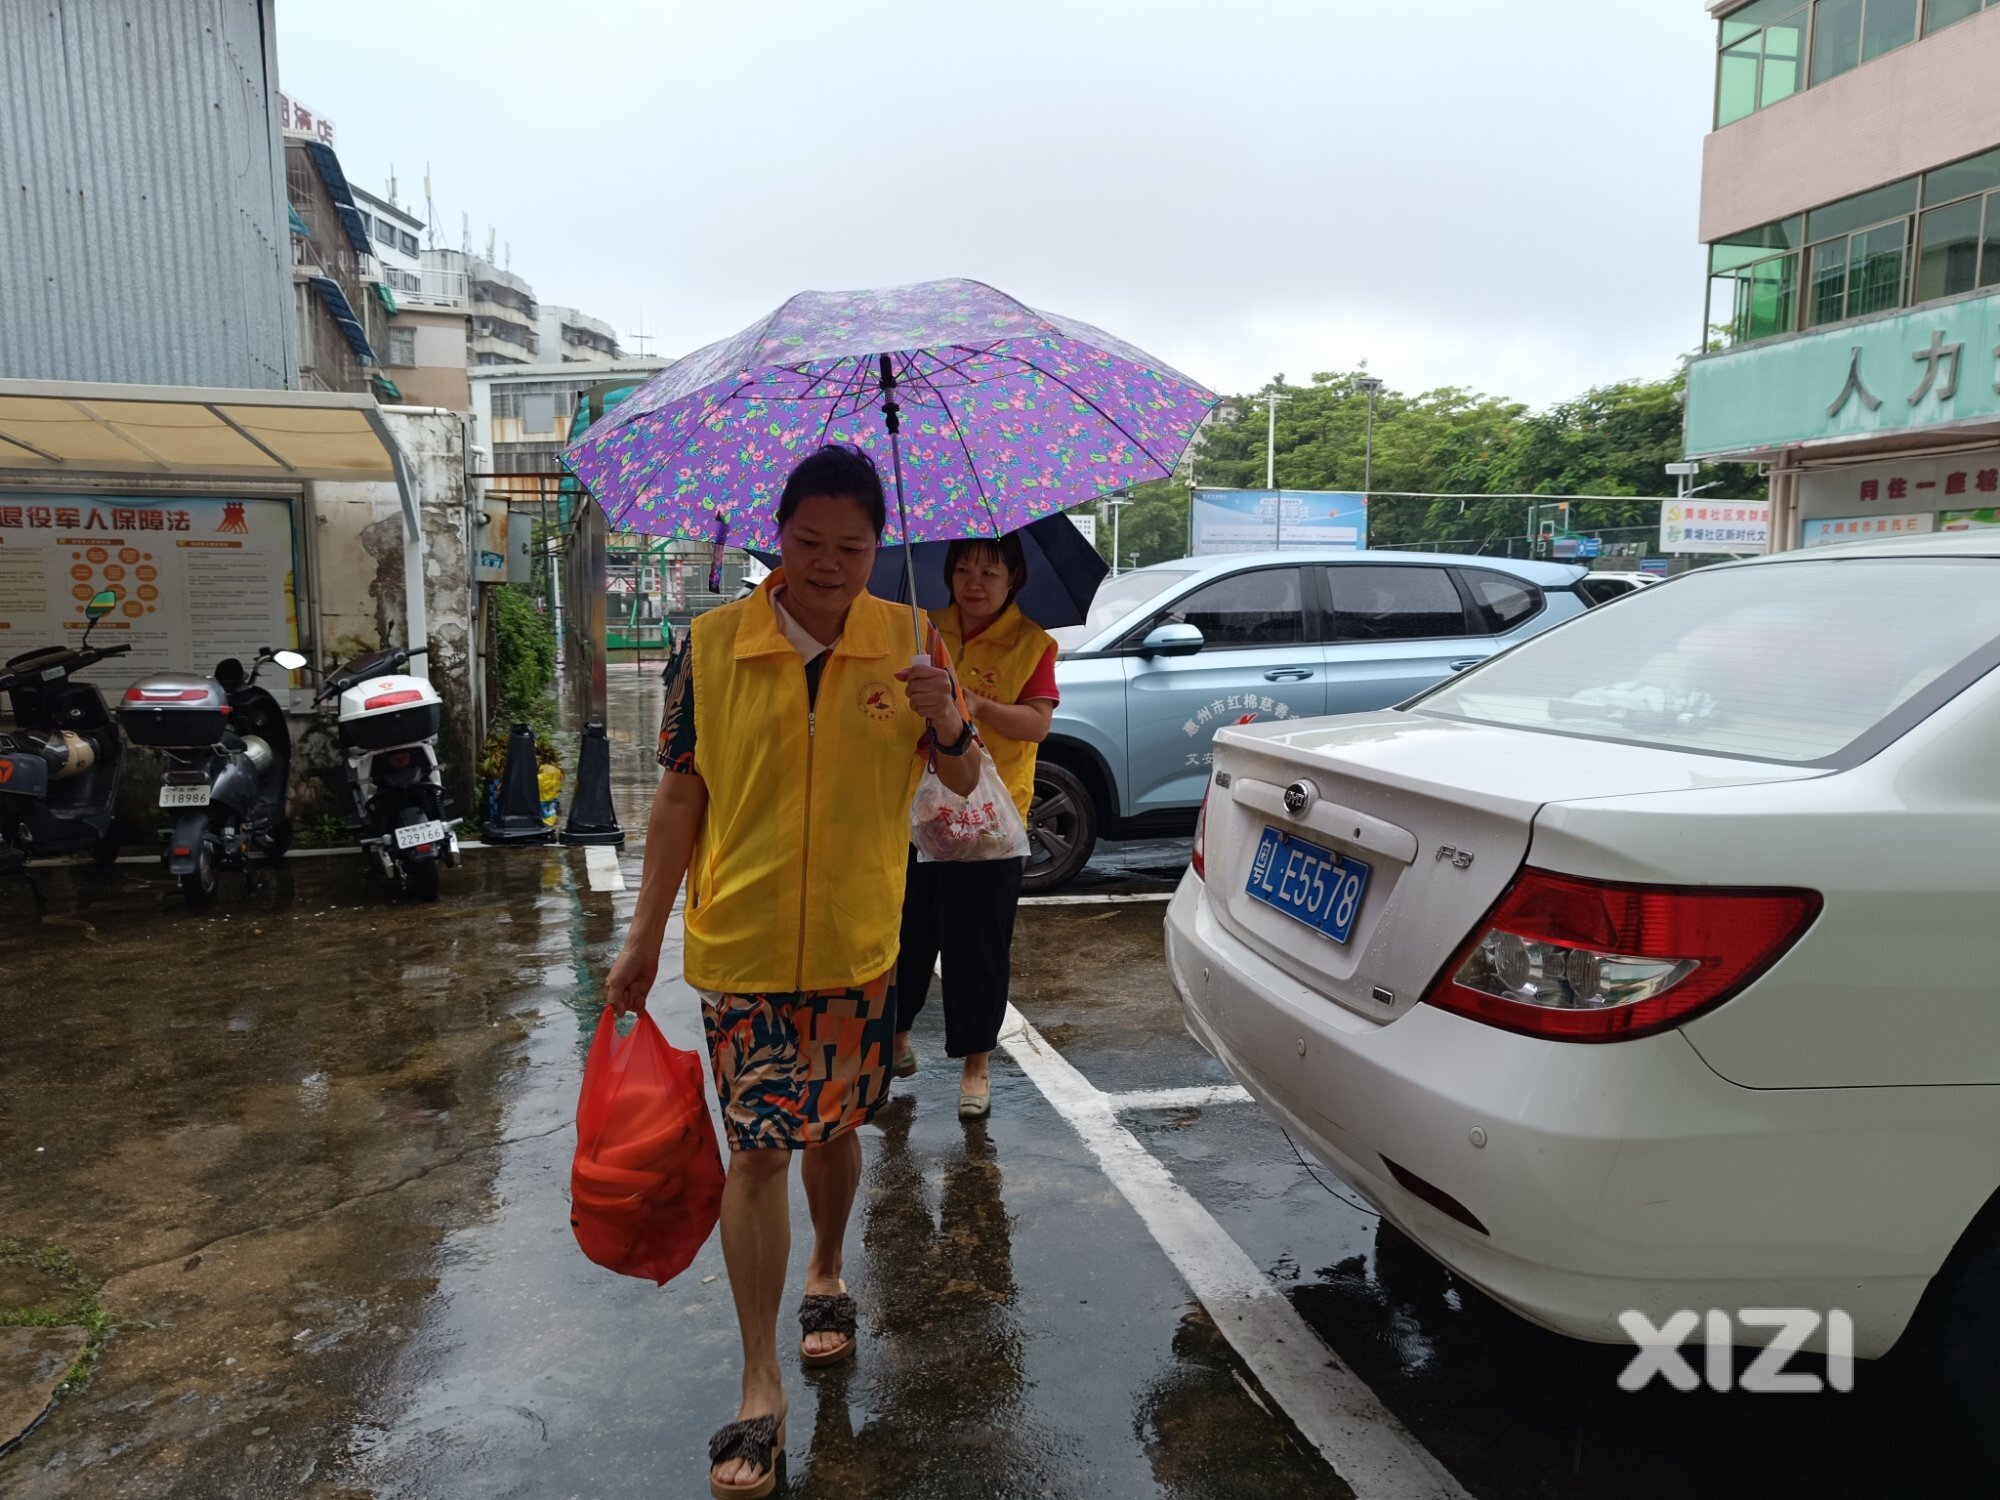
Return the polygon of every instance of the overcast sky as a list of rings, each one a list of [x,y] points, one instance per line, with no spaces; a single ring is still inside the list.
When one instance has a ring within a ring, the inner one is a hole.
[[[614,324],[629,350],[643,314],[653,353],[676,355],[736,331],[793,292],[970,275],[1034,304],[1100,324],[1224,393],[1364,363],[1401,390],[1456,384],[1543,405],[1612,379],[1663,375],[1700,337],[1703,259],[1696,238],[1700,145],[1711,111],[1714,29],[1700,0],[1054,0],[448,0],[278,0],[280,86],[333,121],[349,179],[380,194],[394,165],[399,199],[422,215],[428,162],[439,245],[484,247],[490,230],[541,300],[577,306]]]

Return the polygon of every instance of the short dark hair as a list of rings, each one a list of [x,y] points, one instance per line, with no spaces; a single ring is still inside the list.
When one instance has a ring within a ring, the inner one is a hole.
[[[1007,569],[1009,576],[1008,602],[1010,603],[1027,582],[1027,566],[1023,546],[1017,534],[1007,533],[994,538],[969,538],[954,540],[947,547],[944,564],[944,573],[948,592],[956,603],[953,581],[959,562],[969,556],[977,560],[990,556]]]
[[[852,500],[867,514],[879,542],[886,526],[886,504],[880,475],[872,459],[857,447],[830,443],[807,456],[794,467],[784,485],[777,513],[777,524],[780,531],[787,525],[804,499],[817,497]]]

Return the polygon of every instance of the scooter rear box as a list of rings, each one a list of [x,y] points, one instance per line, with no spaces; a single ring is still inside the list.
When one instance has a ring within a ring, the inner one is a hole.
[[[338,727],[342,749],[353,751],[372,751],[411,744],[438,737],[441,723],[441,705],[435,702],[412,704],[408,706],[342,721]]]
[[[151,748],[202,748],[219,743],[227,726],[228,707],[225,693],[214,679],[183,673],[162,673],[142,678],[126,690],[116,713],[124,733],[134,744]]]

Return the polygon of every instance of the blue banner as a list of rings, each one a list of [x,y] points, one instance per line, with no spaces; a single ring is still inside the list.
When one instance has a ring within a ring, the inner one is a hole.
[[[1367,498],[1356,492],[1212,489],[1196,488],[1193,493],[1192,552],[1195,556],[1278,550],[1364,550],[1367,543]]]

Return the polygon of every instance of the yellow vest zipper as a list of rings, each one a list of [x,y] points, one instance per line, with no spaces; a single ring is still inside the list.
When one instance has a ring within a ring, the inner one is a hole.
[[[804,832],[802,844],[798,953],[793,992],[802,992],[806,946],[813,792],[813,776],[816,742],[816,708],[808,707],[808,750],[806,774]]]

